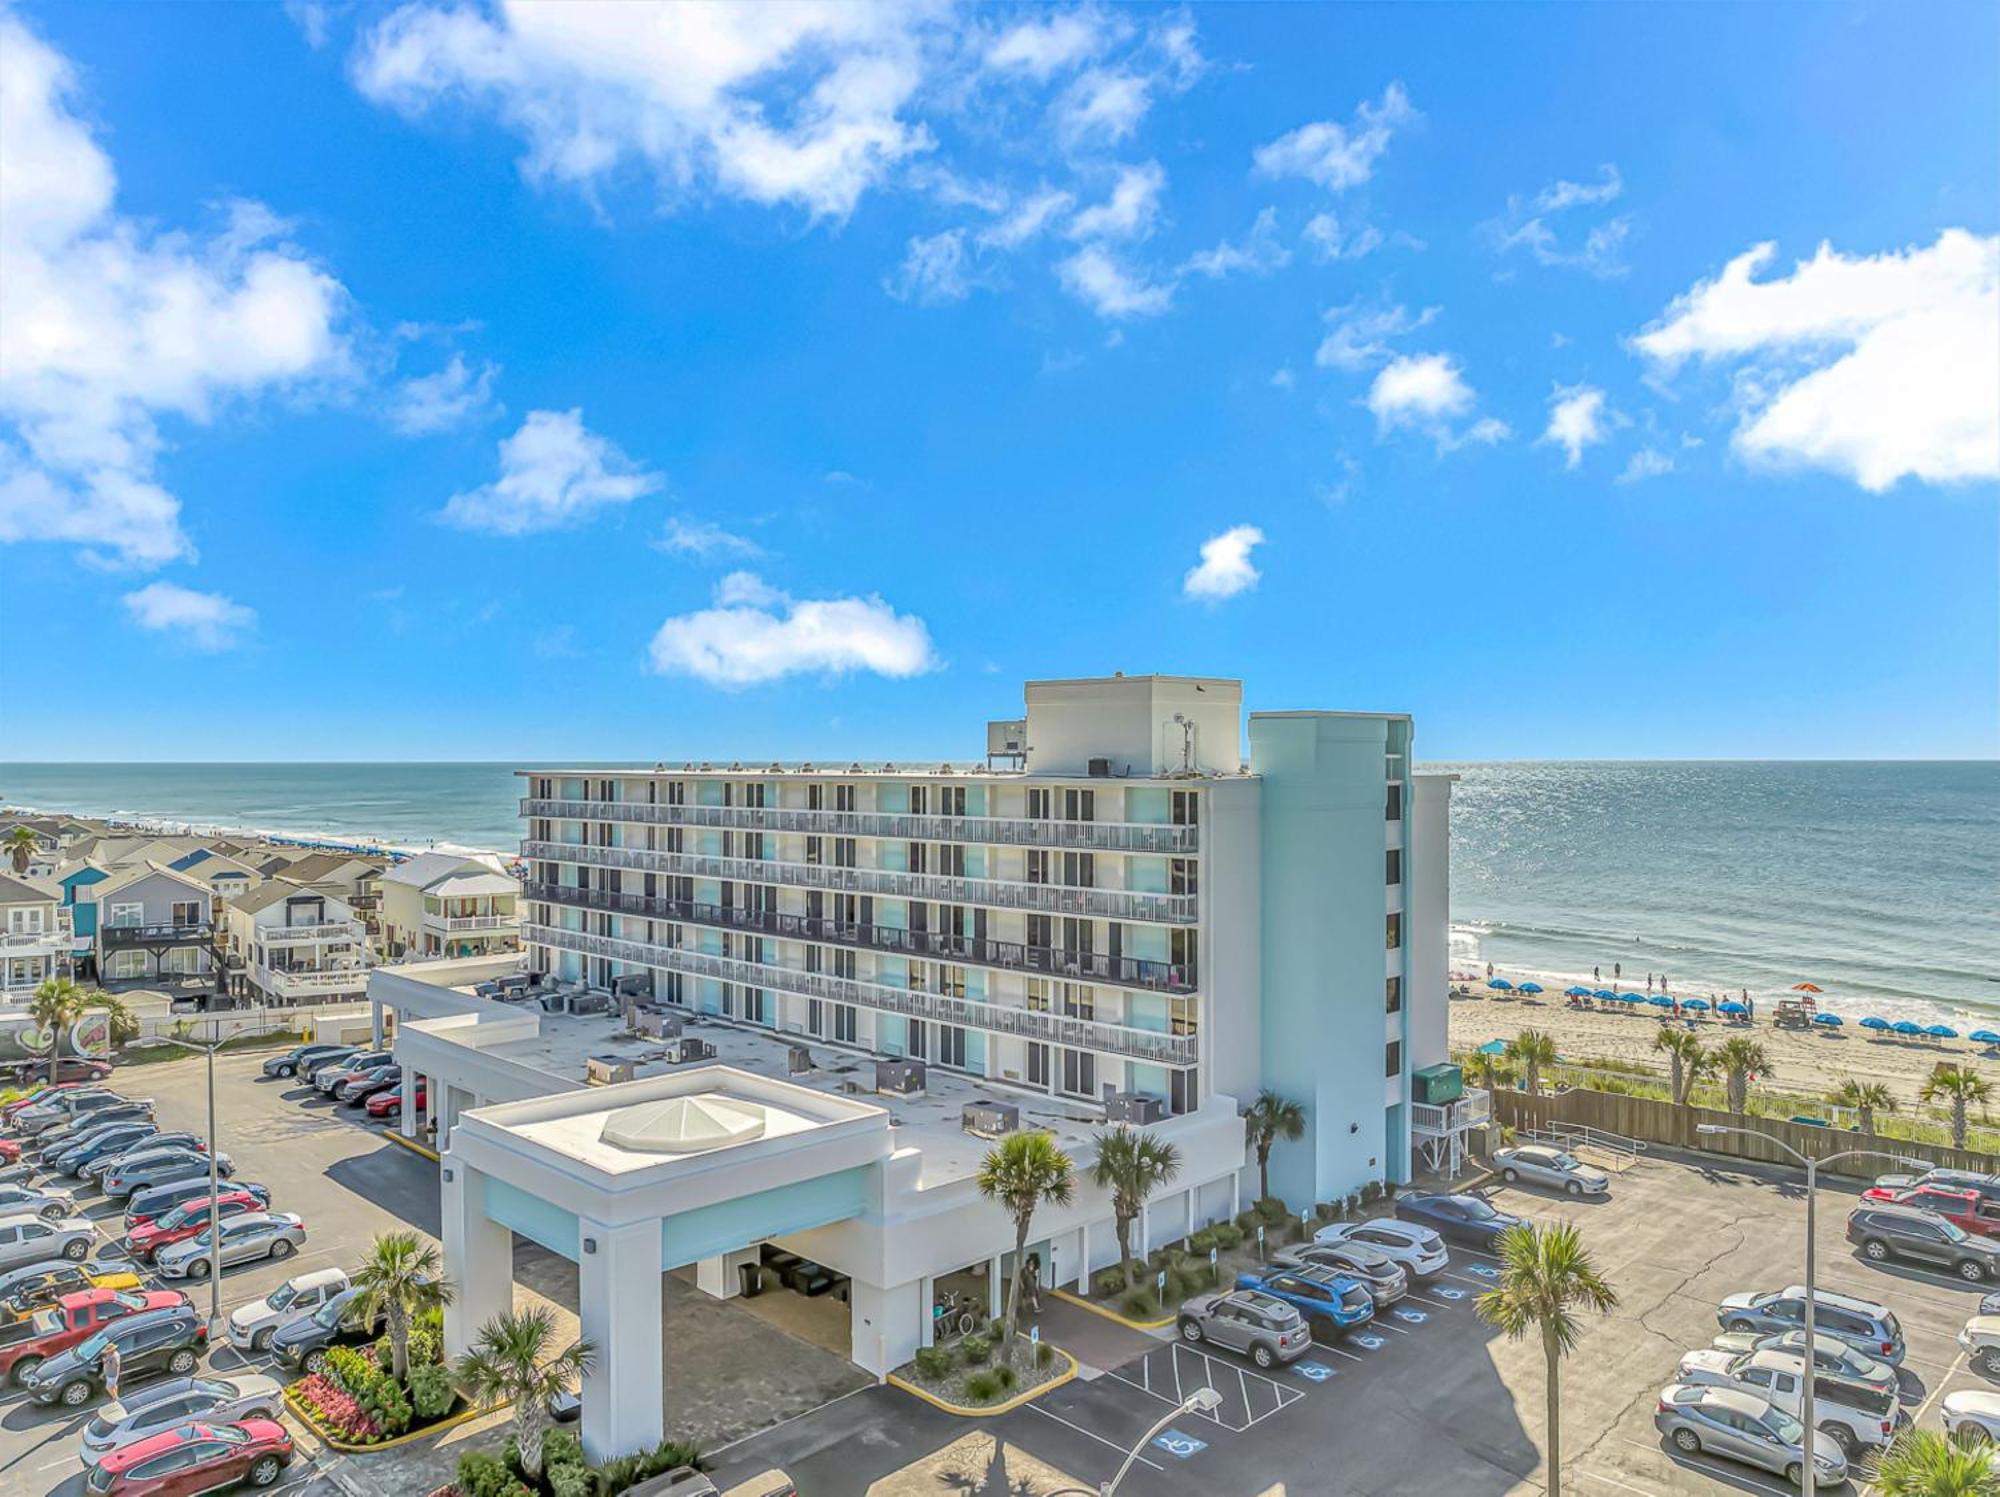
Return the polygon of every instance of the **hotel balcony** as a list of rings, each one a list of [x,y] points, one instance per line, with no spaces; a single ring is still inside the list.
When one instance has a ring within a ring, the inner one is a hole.
[[[368,981],[368,969],[364,967],[327,970],[288,970],[258,966],[252,970],[253,981],[272,996],[289,999],[307,998],[318,999],[329,995],[365,992]]]
[[[213,928],[209,922],[191,924],[107,925],[100,928],[100,941],[108,951],[137,947],[154,949],[193,945],[207,946],[211,944]]]
[[[258,939],[267,947],[278,947],[346,942],[359,943],[365,935],[360,921],[342,921],[307,925],[261,927],[258,931]]]
[[[786,992],[1071,1047],[1121,1055],[1153,1063],[1182,1066],[1197,1063],[1199,1036],[1166,1033],[894,987],[821,973],[812,973],[689,950],[530,924],[522,927],[525,942],[767,990]]]
[[[464,916],[451,916],[425,911],[422,917],[423,927],[434,932],[451,935],[470,935],[484,933],[511,933],[519,925],[518,913],[493,913]]]
[[[523,798],[519,805],[524,818],[609,821],[690,827],[1117,852],[1192,854],[1199,849],[1199,829],[1194,826],[884,812],[852,812],[783,808],[676,805],[636,802]]]
[[[907,898],[1054,914],[1189,925],[1198,919],[1198,896],[1009,882],[991,879],[687,853],[527,840],[521,844],[525,859],[645,871],[676,876],[778,884],[848,893]]]
[[[1129,987],[1155,992],[1190,993],[1198,987],[1193,967],[1092,952],[1041,947],[942,932],[913,931],[880,925],[532,882],[523,889],[528,898],[554,904],[767,935],[782,938],[842,945],[857,949],[1025,972],[1066,981]]]
[[[1444,1138],[1487,1123],[1491,1117],[1490,1096],[1485,1089],[1469,1089],[1452,1102],[1441,1104],[1411,1103],[1411,1125],[1413,1133],[1433,1137]]]

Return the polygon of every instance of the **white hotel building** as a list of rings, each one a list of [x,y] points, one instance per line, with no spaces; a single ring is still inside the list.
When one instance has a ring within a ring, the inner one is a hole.
[[[1024,719],[991,725],[988,744],[1008,767],[689,764],[645,770],[527,769],[521,941],[526,969],[586,992],[551,1007],[477,996],[474,985],[511,969],[505,958],[376,969],[368,991],[378,1010],[395,1010],[406,1079],[424,1072],[441,1145],[447,1266],[461,1293],[446,1322],[453,1350],[509,1298],[513,1233],[577,1262],[581,1319],[600,1356],[583,1392],[585,1444],[598,1456],[660,1438],[660,1274],[688,1268],[705,1291],[727,1296],[770,1243],[840,1276],[853,1361],[879,1375],[927,1344],[938,1286],[972,1269],[994,1301],[1012,1266],[1010,1224],[973,1182],[992,1135],[1013,1126],[1054,1131],[1085,1175],[1107,1117],[1150,1125],[1181,1149],[1181,1175],[1147,1207],[1141,1235],[1155,1245],[1232,1214],[1256,1192],[1239,1112],[1265,1086],[1305,1105],[1307,1136],[1273,1153],[1273,1187],[1296,1208],[1411,1171],[1412,1137],[1463,1126],[1462,1114],[1411,1105],[1410,1071],[1445,1060],[1449,777],[1411,773],[1411,721],[1396,714],[1254,712],[1245,731],[1238,681],[1124,676],[1027,684]],[[1038,1212],[1032,1249],[1047,1281],[1068,1287],[1115,1258],[1108,1198],[1085,1183],[1072,1207]],[[619,1040],[616,1009],[637,993],[656,1042]]]

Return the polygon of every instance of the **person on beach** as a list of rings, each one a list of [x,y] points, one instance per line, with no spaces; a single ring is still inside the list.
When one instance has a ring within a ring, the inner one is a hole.
[[[1622,979],[1622,963],[1614,963],[1614,980]]]
[[[1494,976],[1494,965],[1490,960],[1486,966],[1486,975],[1489,980]]]
[[[1601,966],[1593,966],[1593,980],[1601,983]]]

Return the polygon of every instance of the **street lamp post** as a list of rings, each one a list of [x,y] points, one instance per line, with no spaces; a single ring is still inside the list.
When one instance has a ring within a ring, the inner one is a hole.
[[[1221,1396],[1211,1387],[1206,1386],[1195,1391],[1140,1436],[1113,1477],[1100,1488],[1100,1497],[1114,1497],[1122,1481],[1144,1448],[1176,1418],[1189,1413],[1207,1413],[1219,1406]]]
[[[1777,1136],[1755,1129],[1715,1124],[1697,1124],[1696,1133],[1709,1136],[1733,1134],[1756,1137],[1788,1153],[1803,1166],[1806,1177],[1805,1293],[1803,1364],[1801,1383],[1801,1419],[1805,1430],[1800,1482],[1802,1497],[1812,1497],[1816,1486],[1814,1445],[1817,1433],[1814,1423],[1814,1399],[1816,1372],[1816,1287],[1815,1264],[1816,1181],[1818,1165],[1855,1157],[1877,1157],[1922,1170],[1929,1168],[1929,1162],[1876,1149],[1856,1148],[1821,1156],[1809,1156]]]
[[[221,1269],[220,1250],[218,1144],[216,1121],[214,1058],[221,1041],[215,1040],[205,1044],[169,1036],[169,1043],[205,1054],[207,1070],[208,1152],[209,1170],[209,1212],[207,1234],[210,1241],[210,1267],[211,1307],[209,1334],[212,1342],[222,1326],[220,1306],[220,1283]]]

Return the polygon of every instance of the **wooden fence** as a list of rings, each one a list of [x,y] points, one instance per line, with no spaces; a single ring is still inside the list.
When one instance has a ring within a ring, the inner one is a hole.
[[[1941,1166],[1987,1173],[2000,1172],[2000,1161],[1990,1154],[1879,1136],[1871,1143],[1857,1131],[1815,1126],[1698,1107],[1681,1107],[1656,1099],[1580,1089],[1532,1098],[1521,1091],[1498,1089],[1491,1094],[1494,1120],[1524,1130],[1552,1130],[1563,1126],[1586,1127],[1646,1142],[1770,1164],[1797,1164],[1791,1155],[1770,1141],[1775,1138],[1811,1157],[1823,1157],[1849,1149],[1867,1147]],[[1864,1179],[1898,1169],[1890,1159],[1863,1156],[1827,1164],[1824,1173]],[[1736,1134],[1704,1135],[1696,1131],[1703,1124],[1751,1128],[1763,1136]]]

